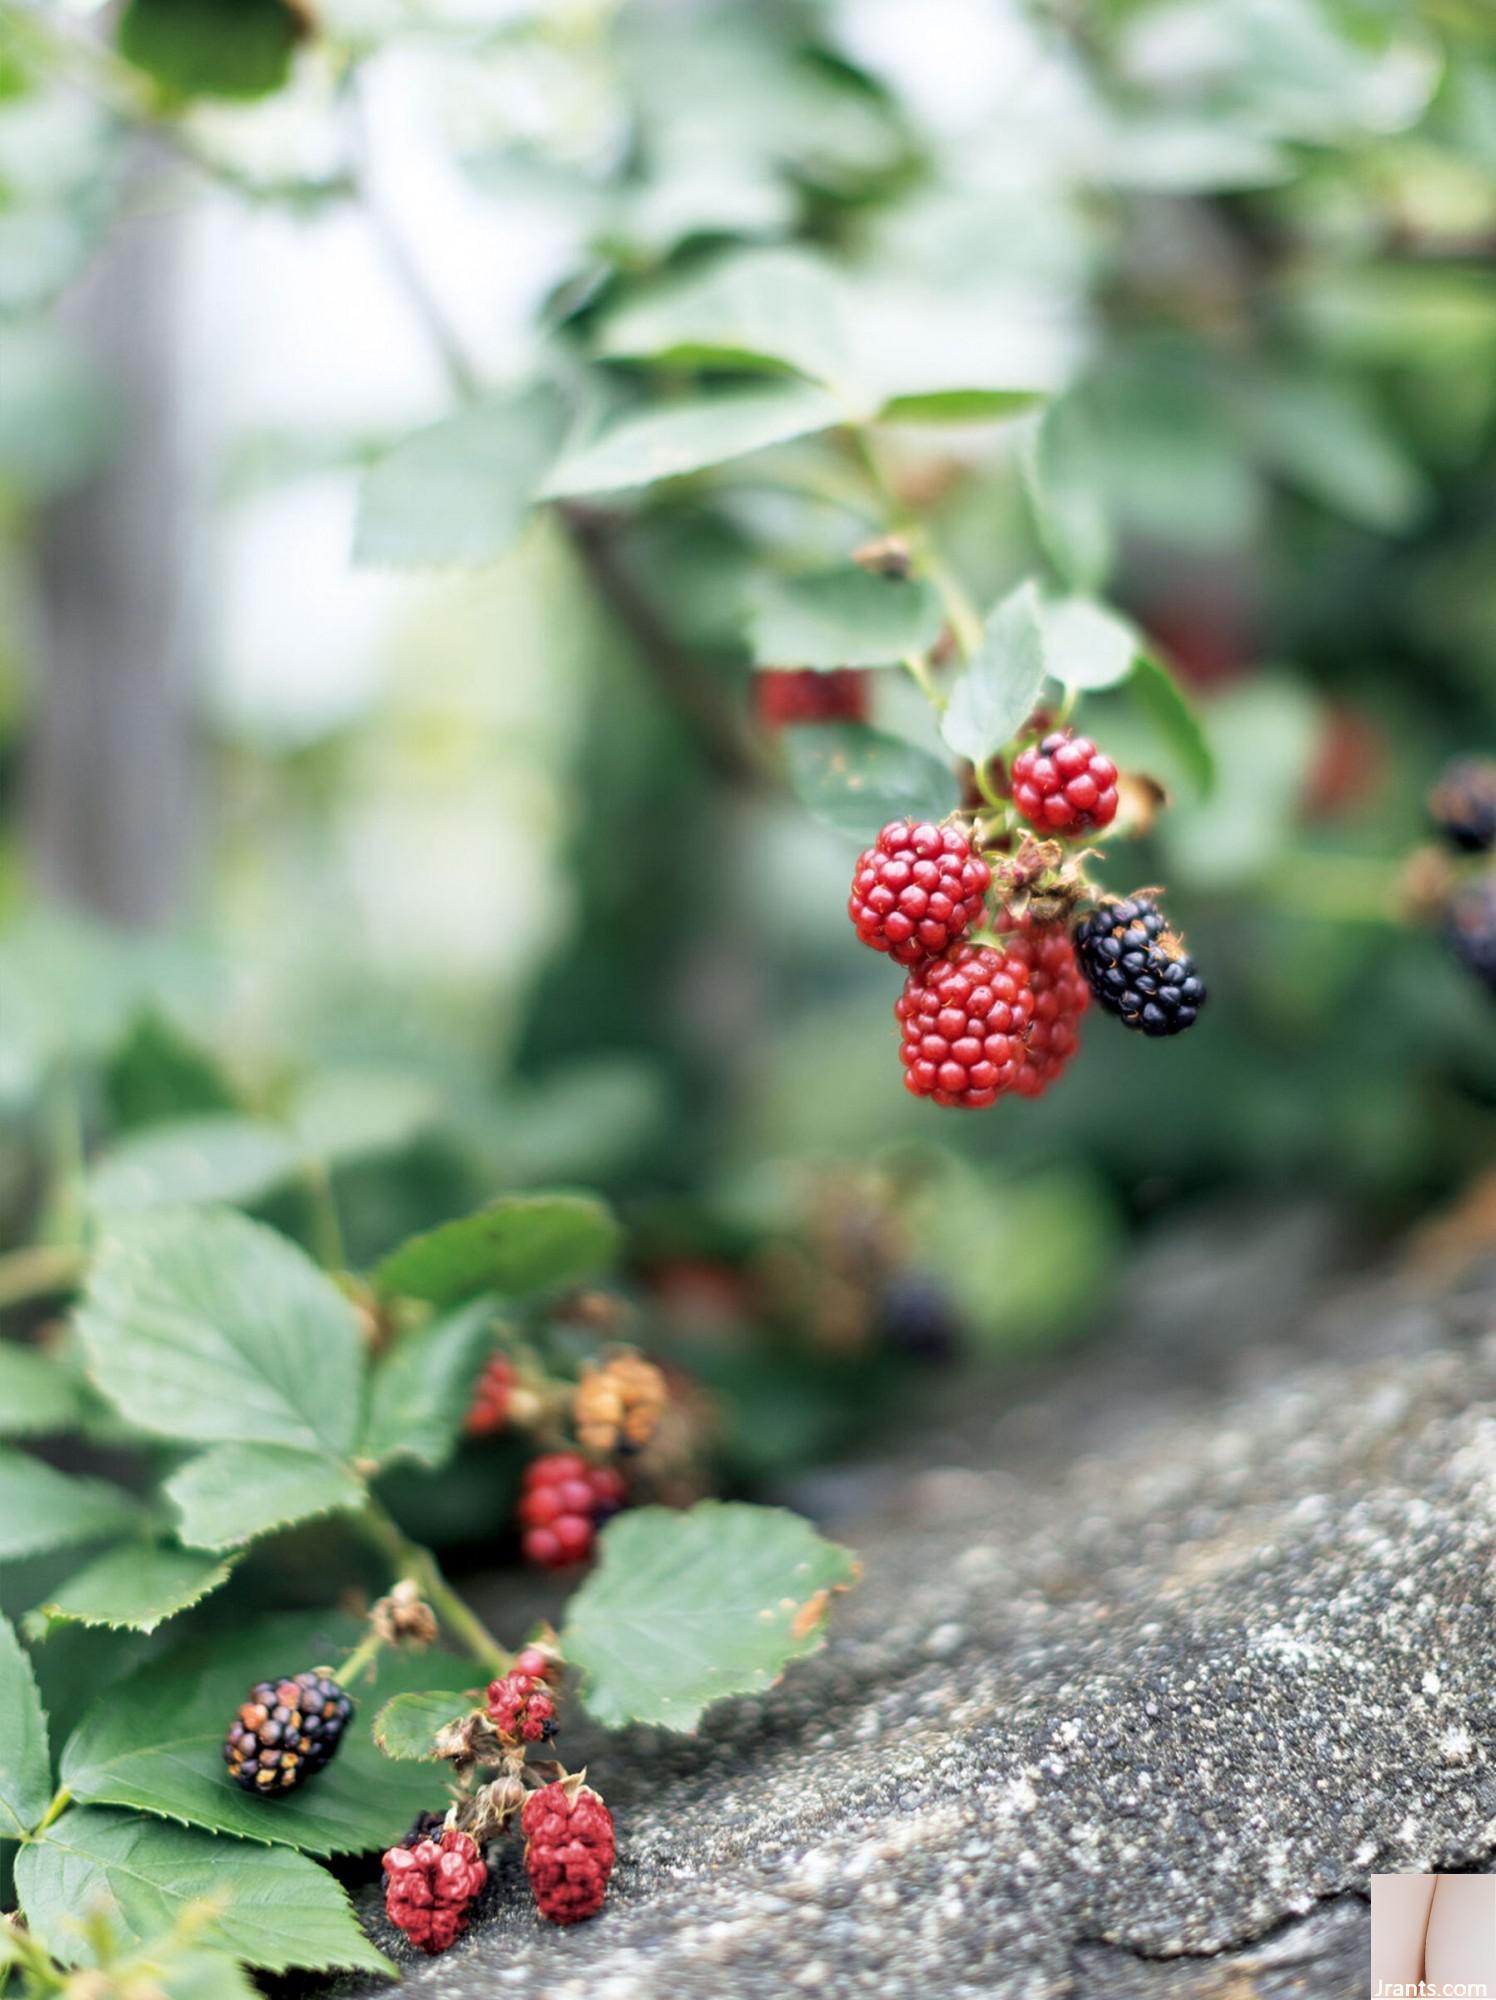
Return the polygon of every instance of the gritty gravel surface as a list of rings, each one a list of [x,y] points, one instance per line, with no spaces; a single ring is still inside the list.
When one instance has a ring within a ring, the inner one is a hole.
[[[1329,1277],[1327,1233],[1310,1217],[1251,1232],[1233,1223],[1173,1241],[1139,1269],[1121,1339],[1029,1384],[1001,1413],[955,1420],[881,1472],[826,1483],[814,1496],[865,1562],[865,1583],[837,1609],[831,1645],[768,1696],[715,1711],[701,1739],[565,1737],[617,1809],[621,1858],[605,1916],[564,1934],[532,1916],[515,1849],[501,1856],[480,1924],[446,1959],[410,1967],[406,1991],[440,2000],[519,1993],[531,2000],[749,2000],[786,1994],[1168,2000],[1358,2000],[1366,1992],[1368,1875],[1375,1870],[1496,1868],[1496,1673],[1492,1565],[1496,1533],[1496,1268],[1448,1285]],[[402,1951],[369,1897],[380,1944]]]

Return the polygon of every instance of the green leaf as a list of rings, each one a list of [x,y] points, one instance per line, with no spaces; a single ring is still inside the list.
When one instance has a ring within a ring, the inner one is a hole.
[[[1077,591],[1089,593],[1102,588],[1114,560],[1114,536],[1097,473],[1096,453],[1078,403],[1071,397],[1052,404],[1034,431],[1022,461],[1026,492],[1040,545],[1060,576]]]
[[[55,1620],[150,1633],[167,1620],[195,1604],[226,1582],[232,1565],[194,1551],[168,1546],[129,1542],[104,1553],[75,1574],[30,1615],[44,1631],[46,1622]]]
[[[111,1539],[129,1527],[136,1513],[135,1502],[119,1488],[101,1480],[72,1476],[16,1450],[0,1448],[0,1560],[10,1560],[95,1540]]]
[[[1048,674],[1041,604],[1035,584],[1028,581],[1004,598],[988,616],[981,644],[953,690],[942,723],[942,736],[953,751],[980,766],[1000,751],[1032,712]]]
[[[381,1356],[371,1376],[368,1414],[357,1456],[382,1465],[403,1457],[437,1470],[452,1454],[478,1376],[496,1344],[494,1303],[490,1298],[481,1297],[400,1335]]]
[[[404,439],[366,471],[360,489],[353,555],[359,564],[407,567],[438,564],[482,564],[498,558],[519,536],[540,483],[562,440],[562,410],[552,390],[539,384],[462,411]]]
[[[774,1685],[789,1662],[820,1647],[830,1594],[853,1583],[858,1569],[850,1552],[819,1537],[804,1519],[781,1509],[706,1500],[684,1513],[653,1506],[617,1516],[600,1537],[601,1560],[572,1600],[562,1647],[582,1677],[588,1711],[608,1727],[639,1720],[690,1731],[711,1701]]]
[[[261,1991],[236,1960],[221,1953],[195,1951],[168,1959],[160,1974],[161,1990],[165,2000],[262,2000]]]
[[[0,1343],[0,1436],[52,1435],[72,1428],[80,1418],[82,1406],[79,1380],[67,1366],[46,1352],[7,1341]]]
[[[238,1107],[234,1092],[214,1061],[185,1035],[169,1017],[149,1005],[132,1020],[127,1035],[110,1057],[106,1072],[106,1086],[115,1129],[123,1131],[198,1114],[235,1111]]]
[[[166,1482],[162,1491],[178,1510],[180,1539],[193,1547],[220,1550],[243,1546],[259,1536],[313,1516],[361,1509],[368,1497],[363,1483],[351,1470],[320,1455],[291,1447],[260,1443],[220,1444],[190,1460]]]
[[[445,1655],[382,1654],[376,1678],[351,1690],[357,1707],[334,1762],[298,1791],[276,1801],[259,1800],[226,1781],[221,1747],[228,1721],[255,1681],[335,1661],[361,1637],[359,1623],[349,1617],[296,1614],[189,1642],[113,1686],[85,1715],[62,1752],[60,1780],[81,1800],[146,1812],[261,1842],[283,1843],[321,1856],[388,1846],[420,1810],[433,1804],[431,1772],[397,1767],[377,1748],[367,1719],[378,1703],[414,1690],[437,1690],[449,1716],[458,1712],[477,1672],[470,1663]]]
[[[234,1114],[208,1114],[150,1126],[121,1140],[92,1165],[87,1180],[88,1203],[96,1215],[124,1214],[191,1203],[251,1206],[296,1175],[302,1160],[292,1136],[274,1126]]]
[[[589,1196],[560,1193],[504,1197],[469,1215],[412,1238],[387,1256],[372,1275],[376,1286],[384,1295],[422,1299],[439,1306],[452,1305],[485,1291],[514,1296],[580,1280],[608,1262],[617,1251],[620,1229],[604,1204]]]
[[[815,817],[859,841],[871,839],[881,825],[898,818],[939,821],[959,802],[953,773],[932,754],[916,746],[858,723],[793,726],[782,734],[789,780],[798,798]]]
[[[30,1661],[10,1624],[0,1617],[0,1838],[14,1839],[34,1828],[46,1813],[52,1794],[51,1770],[46,1719]]]
[[[227,1907],[199,1934],[202,1945],[221,1948],[250,1965],[279,1973],[290,1968],[394,1970],[365,1937],[340,1886],[322,1867],[288,1849],[227,1840],[126,1812],[84,1807],[65,1812],[47,1833],[22,1850],[16,1865],[16,1890],[29,1926],[64,1964],[82,1962],[87,1948],[76,1919],[92,1907],[103,1907],[133,1944],[148,1944],[173,1927],[187,1903],[228,1897]]]
[[[1197,714],[1171,673],[1152,654],[1138,653],[1125,690],[1180,763],[1201,797],[1208,797],[1215,785],[1215,765],[1210,745]]]
[[[1043,390],[954,387],[911,392],[892,396],[876,414],[879,423],[950,424],[973,424],[1003,419],[1029,410],[1046,400]]]
[[[842,405],[824,390],[794,381],[698,394],[689,400],[631,411],[614,419],[599,435],[565,453],[543,489],[547,497],[564,498],[636,487],[704,469],[842,423],[847,415]]]
[[[288,1444],[348,1455],[359,1420],[362,1350],[353,1310],[336,1288],[298,1248],[264,1226],[228,1210],[159,1211],[116,1222],[103,1239],[77,1320],[92,1375],[125,1415],[149,1433],[201,1441],[228,1439]]]
[[[1086,598],[1074,597],[1046,603],[1042,609],[1044,651],[1052,676],[1068,687],[1092,692],[1115,685],[1127,678],[1141,649],[1141,638],[1131,623]]]
[[[939,635],[945,618],[939,594],[926,582],[888,579],[853,566],[815,575],[766,581],[761,587],[748,619],[753,656],[758,664],[822,669],[878,666],[899,662],[906,654],[927,652]]]
[[[386,1757],[395,1760],[430,1760],[436,1757],[435,1738],[442,1729],[464,1712],[462,1705],[451,1693],[442,1691],[421,1691],[394,1696],[376,1715],[373,1726],[374,1739]]]
[[[684,277],[668,281],[610,314],[599,329],[597,352],[605,358],[647,360],[669,367],[784,370],[829,383],[844,377],[850,361],[843,292],[835,273],[819,258],[796,248],[737,250]]]
[[[1353,521],[1376,531],[1393,532],[1411,527],[1427,504],[1428,488],[1419,467],[1408,456],[1369,396],[1342,379],[1302,377],[1280,379],[1263,386],[1250,403],[1257,443],[1269,462],[1299,489]]]
[[[333,1166],[405,1148],[433,1123],[441,1111],[438,1096],[428,1079],[399,1071],[329,1071],[313,1079],[298,1095],[289,1117],[306,1154]]]
[[[259,97],[279,88],[286,80],[300,28],[286,0],[130,0],[118,24],[118,50],[130,63],[147,72],[171,96],[207,95],[235,98]]]

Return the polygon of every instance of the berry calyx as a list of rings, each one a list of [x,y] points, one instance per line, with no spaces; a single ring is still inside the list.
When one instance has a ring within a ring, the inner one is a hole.
[[[477,1383],[464,1423],[464,1431],[470,1438],[489,1436],[503,1429],[509,1421],[514,1390],[518,1379],[514,1363],[508,1354],[499,1351],[491,1357]]]
[[[1020,753],[1014,760],[1011,779],[1013,800],[1022,817],[1037,830],[1073,836],[1107,827],[1118,810],[1117,766],[1087,738],[1056,730]]]
[[[1496,872],[1488,872],[1463,887],[1450,902],[1445,919],[1445,932],[1451,949],[1459,961],[1496,997]]]
[[[1496,845],[1496,759],[1472,756],[1454,759],[1444,769],[1428,797],[1428,814],[1438,832],[1455,848],[1466,853],[1485,853]]]
[[[1151,1037],[1171,1036],[1192,1027],[1208,994],[1185,948],[1154,902],[1142,896],[1104,903],[1075,927],[1072,939],[1079,964],[1099,1004],[1128,1027]]]
[[[623,1505],[627,1488],[621,1475],[612,1467],[591,1464],[578,1453],[552,1453],[536,1459],[526,1468],[516,1513],[522,1530],[522,1550],[527,1560],[541,1567],[562,1568],[585,1560],[592,1551],[597,1526]]]
[[[912,965],[946,950],[981,919],[992,872],[963,831],[951,826],[896,821],[884,826],[873,845],[858,858],[847,909],[861,941],[874,950],[889,953],[899,964]]]
[[[352,1699],[330,1675],[314,1669],[292,1677],[255,1683],[236,1713],[225,1737],[223,1752],[232,1780],[246,1790],[264,1797],[283,1797],[332,1761],[353,1711]]]
[[[552,1782],[528,1797],[521,1816],[527,1874],[540,1914],[555,1923],[570,1924],[594,1916],[602,1906],[617,1852],[612,1815],[600,1796],[574,1776]]]
[[[548,1741],[558,1727],[555,1700],[546,1682],[525,1672],[512,1670],[509,1674],[490,1683],[487,1689],[487,1712],[506,1747]]]
[[[1008,945],[1008,957],[1026,966],[1034,999],[1034,1017],[1026,1038],[1023,1062],[1013,1087],[1020,1096],[1039,1097],[1062,1073],[1079,1048],[1078,1024],[1090,1002],[1090,992],[1064,924],[1040,924],[1027,917],[1019,920],[1018,932]]]
[[[584,1367],[574,1395],[573,1418],[577,1439],[593,1451],[638,1450],[649,1441],[669,1401],[665,1376],[657,1366],[632,1350],[623,1350]]]
[[[859,669],[839,668],[826,671],[811,669],[769,669],[758,672],[754,679],[755,707],[760,721],[766,728],[777,729],[802,723],[865,722],[870,714],[870,683],[868,674]]]
[[[472,1905],[487,1883],[488,1870],[471,1835],[450,1827],[437,1838],[422,1838],[414,1846],[398,1845],[387,1850],[381,1859],[385,1875],[385,1908],[391,1920],[417,1948],[434,1955],[447,1950],[468,1925]]]
[[[983,1108],[1016,1087],[1036,1006],[1026,965],[1008,952],[962,942],[910,972],[894,1011],[902,1029],[901,1057],[907,1090],[948,1107]]]

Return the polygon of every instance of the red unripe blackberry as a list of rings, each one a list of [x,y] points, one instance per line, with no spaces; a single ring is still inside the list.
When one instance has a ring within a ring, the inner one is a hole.
[[[1009,957],[1026,966],[1034,999],[1034,1017],[1026,1038],[1024,1060],[1013,1087],[1020,1096],[1037,1097],[1057,1079],[1079,1048],[1078,1024],[1090,1002],[1090,991],[1064,924],[1037,925],[1025,918],[1007,948]]]
[[[1451,845],[1466,853],[1485,853],[1496,845],[1496,759],[1474,756],[1456,758],[1446,766],[1428,797],[1428,812],[1435,827]]]
[[[1445,927],[1449,945],[1460,962],[1481,981],[1492,995],[1496,997],[1496,871],[1490,871],[1465,885],[1451,900],[1446,914]]]
[[[513,1360],[501,1351],[490,1358],[476,1386],[464,1424],[465,1433],[471,1437],[488,1436],[504,1428],[508,1421],[517,1374]]]
[[[587,1919],[601,1910],[617,1849],[612,1816],[600,1795],[574,1777],[557,1780],[532,1794],[525,1803],[520,1822],[525,1841],[525,1866],[540,1913],[554,1923],[567,1924]]]
[[[1074,928],[1073,940],[1079,964],[1099,1004],[1129,1027],[1152,1037],[1172,1036],[1192,1026],[1207,997],[1206,989],[1180,939],[1167,926],[1163,914],[1149,898],[1137,897],[1104,903]]]
[[[1041,832],[1073,836],[1106,827],[1114,818],[1118,809],[1117,768],[1089,739],[1058,730],[1020,753],[1012,763],[1012,797],[1025,821]]]
[[[543,1680],[512,1669],[507,1675],[490,1683],[487,1690],[487,1713],[503,1740],[510,1746],[547,1741],[557,1730],[556,1704],[550,1689]]]
[[[623,1506],[627,1485],[614,1467],[594,1465],[576,1453],[553,1453],[537,1458],[526,1468],[517,1510],[524,1556],[537,1566],[559,1568],[583,1561],[591,1554],[597,1526]]]
[[[554,1685],[559,1679],[563,1665],[562,1657],[554,1646],[537,1641],[526,1644],[514,1658],[511,1673],[526,1675],[533,1679]]]
[[[908,966],[944,951],[981,919],[991,874],[988,864],[975,852],[966,833],[957,828],[896,821],[884,826],[874,845],[858,858],[847,909],[862,942]]]
[[[938,1105],[979,1109],[992,1104],[999,1095],[1014,1089],[1025,1058],[1025,1039],[1034,1017],[1035,1004],[1025,963],[992,947],[962,943],[911,971],[894,1009],[902,1031],[901,1059],[905,1068],[905,1086],[915,1095],[932,1097]]]
[[[397,1845],[383,1853],[386,1910],[392,1922],[420,1949],[435,1955],[448,1949],[467,1926],[472,1905],[487,1883],[488,1871],[470,1834],[449,1828],[438,1836],[422,1839],[413,1846]]]
[[[770,730],[803,723],[866,722],[871,708],[869,674],[859,669],[841,668],[824,671],[811,669],[763,670],[754,675],[755,708],[761,723]]]
[[[245,1790],[263,1797],[284,1796],[327,1765],[335,1754],[354,1708],[350,1697],[330,1675],[315,1670],[277,1681],[264,1681],[253,1686],[229,1727],[222,1750],[232,1779]]]

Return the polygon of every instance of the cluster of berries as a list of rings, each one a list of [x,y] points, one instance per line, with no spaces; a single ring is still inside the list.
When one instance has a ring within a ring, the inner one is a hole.
[[[1481,858],[1476,870],[1453,888],[1444,909],[1445,934],[1455,957],[1496,996],[1496,865],[1490,858],[1496,846],[1496,758],[1462,757],[1450,762],[1429,795],[1429,812],[1434,825],[1448,846],[1463,856]]]
[[[589,1558],[600,1526],[627,1503],[628,1485],[621,1468],[607,1460],[637,1454],[654,1436],[670,1402],[666,1378],[657,1366],[631,1348],[616,1347],[584,1365],[575,1385],[548,1384],[544,1396],[526,1391],[528,1411],[543,1420],[558,1403],[569,1411],[570,1427],[581,1449],[544,1452],[525,1467],[516,1514],[524,1557],[538,1567],[565,1568]],[[477,1385],[464,1425],[469,1438],[487,1438],[519,1421],[518,1372],[512,1356],[501,1350],[489,1360]]]
[[[1104,900],[1071,931],[1067,922],[1079,895],[1058,869],[1044,870],[1044,847],[1021,872],[980,852],[963,825],[895,822],[885,826],[855,868],[847,909],[860,941],[910,969],[896,1007],[906,1088],[941,1105],[982,1109],[1008,1093],[1037,1098],[1061,1075],[1079,1046],[1078,1025],[1091,997],[1126,1026],[1150,1036],[1175,1035],[1192,1025],[1206,996],[1202,980],[1153,900]],[[1011,797],[1019,814],[1038,834],[1076,838],[1109,826],[1118,811],[1118,769],[1088,739],[1057,730],[1020,753],[1012,764]],[[979,936],[994,891],[993,930]]]
[[[549,1741],[556,1728],[555,1687],[561,1664],[554,1648],[536,1644],[522,1650],[508,1673],[489,1685],[485,1706],[443,1732],[445,1750],[469,1777],[480,1764],[497,1764],[501,1775],[466,1794],[443,1818],[425,1813],[404,1840],[383,1854],[386,1913],[416,1947],[433,1955],[445,1951],[462,1933],[489,1878],[483,1851],[488,1841],[507,1831],[517,1814],[527,1876],[540,1915],[563,1926],[587,1919],[601,1910],[617,1852],[611,1812],[597,1792],[556,1764],[526,1762],[526,1747]]]

